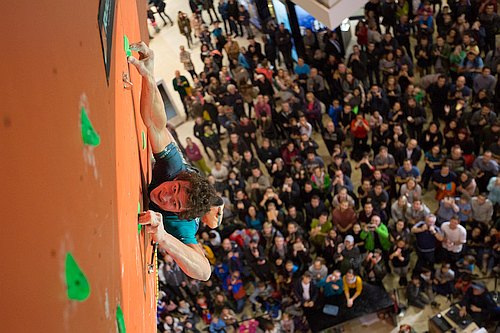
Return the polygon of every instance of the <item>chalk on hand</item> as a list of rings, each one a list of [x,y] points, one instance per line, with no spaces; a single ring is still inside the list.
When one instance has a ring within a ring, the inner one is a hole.
[[[124,48],[127,58],[131,56],[132,54],[132,52],[130,48],[130,45],[128,37],[125,34],[124,36]]]
[[[126,332],[126,328],[125,323],[123,312],[120,306],[121,305],[118,305],[116,311],[116,319],[119,333],[124,333]]]
[[[100,138],[99,136],[93,127],[91,122],[84,107],[82,107],[81,110],[81,125],[82,137],[84,144],[94,146],[98,146],[100,143]]]
[[[66,256],[65,266],[65,270],[67,289],[67,294],[69,299],[80,301],[85,301],[89,297],[90,293],[90,286],[88,281],[82,270],[79,267],[71,253],[68,252]]]

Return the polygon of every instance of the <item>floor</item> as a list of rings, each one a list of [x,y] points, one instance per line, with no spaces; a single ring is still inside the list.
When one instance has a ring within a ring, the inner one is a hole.
[[[176,23],[176,16],[178,11],[183,11],[190,14],[191,12],[187,1],[168,1],[166,11],[174,21],[174,25],[164,25],[162,20],[157,17],[158,26],[162,29],[157,34],[149,24],[150,33],[154,38],[150,41],[150,46],[155,52],[155,72],[157,79],[161,78],[165,80],[171,100],[175,108],[180,111],[180,117],[184,118],[184,112],[178,95],[171,86],[171,81],[176,70],[180,70],[182,74],[190,79],[189,74],[184,69],[179,60],[179,48],[182,44],[187,46],[185,38],[180,34]],[[428,319],[440,311],[439,309],[433,309],[429,306],[422,310],[410,307],[399,320],[399,324],[411,324],[417,332],[426,332]],[[359,320],[354,320],[343,325],[344,332],[363,332],[378,333],[397,332],[397,330],[384,321],[378,321],[368,327],[362,325]],[[185,137],[193,137],[193,121],[186,121],[176,127],[181,142],[185,144]],[[199,55],[200,42],[198,40],[191,51],[191,57],[197,71],[202,70],[202,64]],[[424,194],[424,200],[433,212],[436,208],[433,191]],[[387,290],[391,290],[397,286],[397,278],[389,274],[384,280]],[[440,309],[444,311],[450,304],[445,298],[437,296],[436,300],[440,305]],[[325,147],[320,147],[319,153],[324,159],[327,164],[330,160]],[[355,184],[359,184],[360,178],[360,170],[353,170],[353,180]],[[246,40],[240,37],[236,39],[243,47],[247,44]],[[321,138],[317,133],[313,136],[318,142],[322,142]],[[355,41],[354,37],[347,49],[349,49]],[[493,287],[493,282],[489,281],[490,287]]]

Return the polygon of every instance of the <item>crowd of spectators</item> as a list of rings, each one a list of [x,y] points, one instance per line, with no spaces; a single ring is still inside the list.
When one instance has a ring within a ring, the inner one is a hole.
[[[435,294],[462,299],[462,311],[471,314],[478,323],[485,324],[492,306],[484,287],[471,281],[476,277],[493,275],[499,268],[500,238],[498,216],[500,201],[500,120],[495,111],[500,107],[498,76],[500,53],[494,42],[500,26],[496,0],[427,1],[370,0],[365,7],[365,17],[356,26],[357,43],[347,55],[335,31],[314,32],[307,29],[303,37],[304,51],[295,63],[292,58],[293,36],[283,25],[266,24],[263,36],[256,41],[248,10],[236,0],[189,0],[193,14],[178,13],[177,24],[189,47],[200,42],[203,68],[195,68],[190,51],[181,46],[179,58],[193,82],[177,71],[172,82],[181,99],[187,116],[194,119],[194,134],[201,146],[189,138],[183,143],[186,158],[205,174],[225,201],[224,222],[218,230],[199,229],[199,241],[214,268],[211,279],[205,282],[188,279],[168,254],[159,262],[161,294],[158,312],[158,327],[161,332],[198,332],[196,322],[206,323],[209,332],[307,332],[307,314],[331,303],[351,308],[367,283],[384,288],[383,279],[389,274],[397,275],[409,305],[422,308],[428,304],[436,307]],[[240,46],[241,37],[247,38],[248,47]],[[483,303],[470,303],[483,295]]]

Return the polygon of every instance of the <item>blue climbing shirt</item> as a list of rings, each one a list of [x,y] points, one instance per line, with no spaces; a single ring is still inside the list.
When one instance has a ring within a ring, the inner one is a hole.
[[[154,189],[164,182],[174,180],[182,171],[195,172],[197,171],[189,166],[185,160],[179,148],[175,142],[170,142],[162,152],[154,155],[156,162],[153,169],[151,183],[148,188],[149,194]],[[161,213],[163,217],[164,227],[167,232],[175,237],[185,244],[197,244],[196,234],[199,226],[200,219],[198,218],[188,220],[179,218],[175,213],[164,211],[153,202],[151,200],[150,205],[151,210]]]

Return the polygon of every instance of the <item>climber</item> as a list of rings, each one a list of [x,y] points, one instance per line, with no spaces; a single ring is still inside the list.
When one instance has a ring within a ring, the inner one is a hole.
[[[211,228],[216,228],[222,220],[223,202],[209,183],[197,170],[187,164],[179,148],[166,127],[167,119],[162,98],[156,84],[154,77],[154,55],[152,50],[148,48],[144,42],[130,44],[130,49],[139,53],[139,59],[132,56],[128,57],[128,62],[136,67],[142,78],[140,109],[142,120],[147,128],[149,141],[151,145],[156,162],[153,168],[151,183],[148,188],[151,210],[141,213],[139,219],[139,223],[146,226],[146,231],[152,234],[153,240],[157,242],[161,248],[168,252],[184,272],[191,277],[200,280],[208,280],[211,273],[210,265],[195,237],[200,221]]]

